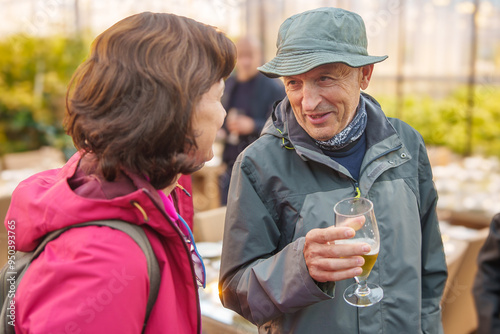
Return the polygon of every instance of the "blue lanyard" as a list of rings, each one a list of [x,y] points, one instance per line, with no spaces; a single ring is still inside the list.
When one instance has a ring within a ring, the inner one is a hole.
[[[203,275],[203,279],[202,283],[204,289],[206,286],[206,273],[205,266],[203,260],[203,258],[199,253],[196,246],[194,239],[194,237],[189,226],[183,218],[178,214],[179,221],[180,220],[183,224],[183,225],[189,234],[189,236],[190,242],[196,255],[200,260],[202,267]]]

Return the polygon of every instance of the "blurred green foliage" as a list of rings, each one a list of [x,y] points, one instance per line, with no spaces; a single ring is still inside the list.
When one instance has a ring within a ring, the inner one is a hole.
[[[458,89],[445,98],[435,99],[428,96],[422,96],[408,95],[404,97],[403,107],[399,114],[399,118],[408,123],[421,133],[427,145],[444,146],[449,148],[456,153],[463,155],[467,153],[468,132],[467,127],[467,100],[468,94],[466,86]],[[472,121],[472,153],[488,156],[500,156],[500,98],[500,87],[478,84],[475,88]],[[396,117],[396,100],[394,96],[386,97],[376,96],[388,116]]]
[[[62,121],[64,113],[66,89],[72,74],[88,53],[88,44],[82,38],[64,37],[39,38],[19,34],[12,36],[0,42],[0,154],[38,149],[42,146],[47,145],[59,148],[63,150],[72,148],[71,138],[65,135],[62,125]]]
[[[14,35],[0,42],[0,154],[38,149],[46,144],[70,152],[74,149],[71,139],[64,132],[62,125],[65,106],[65,97],[67,86],[74,71],[88,54],[89,44],[84,38],[64,37],[36,38],[23,35]],[[464,86],[443,99],[434,99],[427,96],[405,95],[401,118],[419,131],[428,145],[445,146],[460,154],[467,153],[467,123],[466,119],[467,101],[467,91]],[[500,87],[478,84],[475,91],[475,105],[473,117],[472,147],[473,153],[500,156],[500,99],[494,97],[500,96]],[[388,116],[396,116],[396,96],[376,96]]]

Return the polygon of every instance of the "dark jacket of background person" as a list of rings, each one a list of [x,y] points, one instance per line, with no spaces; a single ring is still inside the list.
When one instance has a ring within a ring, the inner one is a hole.
[[[244,149],[258,138],[262,130],[267,119],[271,113],[274,102],[281,100],[285,95],[283,84],[277,79],[271,79],[258,72],[257,72],[254,78],[250,79],[252,82],[252,90],[247,92],[249,104],[247,108],[243,109],[245,115],[252,118],[256,124],[254,130],[251,134],[245,135],[239,135],[239,140],[237,144],[225,143],[223,153],[222,160],[227,166],[225,174],[221,178],[221,198],[222,204],[226,204],[230,176],[232,168],[237,157]],[[239,83],[235,75],[233,75],[226,80],[224,94],[222,100],[223,105],[228,112],[233,107],[234,103],[233,99],[235,90]]]
[[[478,317],[478,334],[496,334],[500,333],[500,213],[494,216],[491,222],[489,235],[478,256],[478,271],[474,285],[473,291]]]
[[[225,144],[223,155],[223,161],[231,167],[239,154],[250,144],[258,138],[268,117],[270,116],[272,109],[274,103],[281,100],[285,95],[283,84],[278,79],[271,79],[258,72],[255,77],[248,81],[253,81],[252,90],[248,92],[250,104],[244,111],[246,116],[251,117],[255,123],[255,128],[252,134],[239,136],[239,142],[237,145]],[[232,100],[234,91],[239,83],[234,75],[226,80],[224,93],[222,101],[224,107],[228,112],[235,102]]]
[[[440,303],[447,275],[445,260],[436,212],[437,194],[432,181],[431,168],[422,138],[414,129],[398,119],[387,119],[379,105],[372,97],[363,93],[368,117],[366,132],[367,150],[359,180],[360,195],[373,201],[381,238],[380,253],[368,279],[384,288],[384,297],[380,302],[369,307],[358,309],[347,304],[341,294],[354,280],[345,280],[317,285],[308,273],[303,254],[305,235],[312,229],[329,227],[333,224],[333,207],[340,199],[356,196],[356,186],[345,167],[332,160],[319,149],[294,118],[287,97],[277,106],[261,137],[239,156],[234,169],[229,194],[224,235],[219,288],[223,305],[234,310],[259,326],[259,333],[442,333]]]

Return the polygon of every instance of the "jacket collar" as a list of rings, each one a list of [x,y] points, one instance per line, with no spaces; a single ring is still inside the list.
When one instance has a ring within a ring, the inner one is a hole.
[[[7,219],[16,221],[16,229],[18,237],[16,245],[20,251],[31,251],[38,243],[39,238],[54,230],[76,224],[95,220],[116,219],[123,220],[138,225],[147,225],[160,234],[168,237],[180,235],[176,224],[167,222],[168,218],[158,193],[144,178],[128,173],[129,177],[135,185],[135,190],[129,193],[109,199],[103,198],[89,198],[80,196],[73,191],[67,181],[76,173],[81,156],[77,152],[62,169],[49,170],[36,174],[20,183],[12,195],[11,202],[7,215]]]

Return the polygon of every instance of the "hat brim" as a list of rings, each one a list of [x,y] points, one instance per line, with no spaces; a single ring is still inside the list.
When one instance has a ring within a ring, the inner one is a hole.
[[[341,54],[337,54],[330,52],[310,52],[295,54],[291,53],[278,55],[270,61],[257,69],[268,77],[273,78],[297,75],[307,72],[318,66],[330,63],[342,63],[355,68],[380,62],[389,57],[387,56],[374,56],[350,54],[351,55]]]

